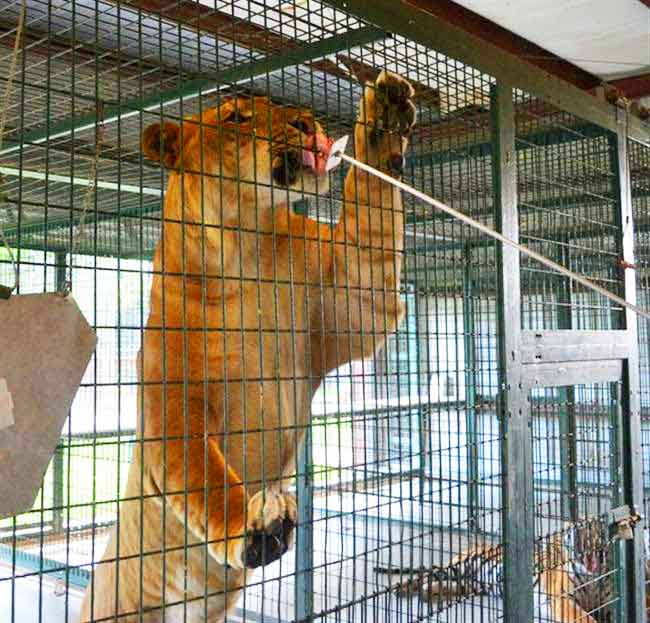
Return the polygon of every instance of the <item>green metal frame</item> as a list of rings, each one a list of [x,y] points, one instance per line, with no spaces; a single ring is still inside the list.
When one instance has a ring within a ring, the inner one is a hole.
[[[81,220],[81,214],[71,218],[59,218],[25,224],[13,227],[8,227],[4,229],[5,236],[10,240],[19,235],[50,234],[62,229],[67,230],[78,225]],[[118,218],[138,218],[142,216],[161,212],[163,205],[159,202],[149,204],[139,207],[131,208],[117,212],[109,212],[103,211],[92,215],[84,220],[85,224],[94,223],[99,223],[107,221],[112,221]]]
[[[471,244],[467,243],[464,250],[465,262],[463,277],[463,342],[465,362],[465,412],[468,453],[468,510],[470,526],[477,530],[479,526],[478,520],[480,509],[479,482],[480,475],[479,468],[479,438],[477,433],[476,392],[476,382],[475,331],[473,279],[471,267]]]
[[[626,309],[625,316],[625,338],[628,349],[628,356],[623,362],[623,378],[620,409],[622,414],[621,441],[621,453],[623,485],[622,499],[634,511],[643,514],[644,503],[642,450],[641,445],[641,422],[638,331],[637,316]],[[618,215],[620,229],[622,236],[620,243],[623,259],[630,264],[634,264],[634,226],[628,153],[628,127],[625,119],[621,119],[617,129],[613,159],[620,197]],[[645,604],[645,585],[646,577],[645,566],[644,521],[634,524],[634,540],[625,544],[625,571],[627,591],[626,598],[627,616],[626,621],[644,623],[646,619]],[[624,287],[624,296],[629,301],[635,304],[637,283],[634,271],[620,269]]]
[[[500,384],[498,411],[501,425],[502,451],[502,539],[504,545],[504,619],[509,622],[525,623],[533,621],[533,548],[534,540],[532,448],[530,434],[530,408],[522,382],[521,341],[521,300],[519,251],[501,244],[497,249],[498,301]],[[515,241],[519,240],[513,87],[508,84],[498,83],[492,88],[491,103],[494,149],[493,180],[498,231]]]
[[[571,142],[583,138],[589,138],[602,135],[602,128],[592,123],[582,123],[574,128],[540,131],[527,135],[524,140],[518,140],[515,146],[516,150],[527,149],[533,146],[540,146],[547,147]],[[435,165],[453,162],[470,158],[479,158],[490,157],[493,152],[493,145],[490,141],[481,143],[473,143],[466,146],[460,146],[452,150],[448,149],[422,154],[418,153],[410,155],[406,160],[410,164],[416,164]]]
[[[314,587],[313,574],[314,570],[313,557],[313,529],[314,507],[313,494],[314,485],[313,480],[312,439],[311,430],[307,429],[306,436],[298,457],[297,466],[296,488],[298,507],[298,524],[296,529],[295,586],[295,616],[297,621],[312,621],[314,611],[313,594]]]
[[[60,532],[63,527],[64,485],[65,480],[64,449],[60,443],[55,450],[53,460],[52,472],[53,486],[53,495],[52,499],[53,517],[52,527],[55,532]],[[55,256],[55,265],[56,269],[55,278],[55,286],[57,291],[61,291],[67,279],[67,252],[57,252]]]

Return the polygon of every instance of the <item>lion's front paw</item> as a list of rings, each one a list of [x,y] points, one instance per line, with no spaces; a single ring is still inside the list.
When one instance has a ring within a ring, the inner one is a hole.
[[[297,518],[297,509],[295,497],[288,493],[274,489],[266,489],[255,494],[247,504],[245,529],[241,528],[236,533],[222,541],[211,544],[210,549],[213,556],[219,562],[235,569],[254,568],[268,564],[280,558],[293,544],[293,533]]]
[[[293,533],[297,518],[297,507],[295,497],[289,493],[275,489],[266,489],[255,494],[248,502],[246,510],[246,526],[229,525],[229,536],[209,544],[210,553],[219,563],[238,570],[266,565],[280,558],[293,544]]]
[[[405,137],[409,135],[416,119],[416,108],[413,102],[414,90],[410,83],[405,79],[391,72],[385,70],[380,73],[375,82],[374,87],[370,87],[374,93],[374,104],[369,107],[370,122],[374,116],[374,124],[377,129],[397,133]]]
[[[404,164],[404,153],[408,137],[416,120],[416,108],[413,101],[414,89],[406,79],[385,70],[379,74],[374,84],[367,84],[364,94],[364,100],[360,110],[355,140],[356,152],[370,164],[378,167],[393,175],[401,175]]]
[[[295,497],[287,492],[270,489],[265,489],[254,495],[248,503],[247,544],[244,556],[245,567],[251,568],[266,565],[280,558],[293,544],[293,534],[297,519],[297,507]]]

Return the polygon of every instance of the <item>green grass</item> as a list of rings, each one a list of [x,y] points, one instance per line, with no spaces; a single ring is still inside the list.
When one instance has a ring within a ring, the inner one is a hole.
[[[58,451],[62,464],[62,477],[55,478],[54,458],[50,463],[44,478],[42,487],[31,510],[15,517],[16,529],[50,524],[59,512],[64,525],[76,526],[86,524],[110,522],[116,519],[117,501],[124,488],[132,455],[134,435],[97,438],[94,444],[91,436],[62,441]],[[353,464],[353,429],[350,416],[341,418],[331,417],[326,420],[317,420],[312,427],[313,453],[313,476],[315,485],[332,485],[350,478]],[[14,517],[0,521],[0,530],[11,529],[14,524]],[[55,499],[55,484],[58,491],[57,499],[62,500],[63,509],[53,508]]]
[[[63,478],[57,477],[55,482],[55,458],[51,461],[43,481],[43,485],[30,512],[24,513],[15,517],[16,527],[20,528],[35,524],[40,525],[49,523],[55,518],[55,512],[61,512],[64,525],[76,525],[95,522],[113,521],[116,517],[117,509],[116,500],[124,487],[132,454],[132,445],[133,435],[119,437],[106,437],[97,439],[93,446],[93,438],[72,439],[70,443],[61,444],[57,452],[61,455]],[[0,529],[11,528],[14,521],[13,517],[0,521]],[[58,497],[62,502],[63,509],[54,509],[55,496],[55,485],[59,492]]]

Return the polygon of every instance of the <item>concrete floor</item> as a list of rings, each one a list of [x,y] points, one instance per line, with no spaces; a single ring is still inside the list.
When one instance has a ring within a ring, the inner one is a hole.
[[[41,580],[37,577],[23,577],[11,581],[11,567],[0,564],[0,623],[78,623],[82,596],[80,591],[70,589],[67,594],[61,591],[57,583],[47,580]]]
[[[375,574],[374,567],[380,565],[417,567],[444,563],[467,547],[467,539],[457,533],[426,527],[432,523],[462,526],[465,522],[462,499],[453,504],[429,493],[429,504],[420,504],[410,501],[402,488],[388,487],[381,492],[363,493],[340,492],[315,500],[313,531],[313,596],[315,620],[325,623],[413,623],[417,621],[435,621],[441,623],[495,622],[500,619],[501,603],[493,598],[482,598],[438,612],[417,597],[406,599],[395,596],[389,588],[394,578]],[[81,592],[72,588],[67,596],[58,594],[55,581],[45,580],[39,583],[38,576],[11,581],[11,568],[0,566],[0,623],[77,623],[81,599]],[[236,616],[227,620],[232,623],[245,622],[283,623],[296,619],[295,549],[280,560],[256,573],[238,606]],[[76,565],[88,565],[93,548],[95,557],[101,556],[106,535],[99,531],[94,534],[95,547],[91,548],[91,533],[77,533],[65,547],[46,541],[43,552],[46,557]],[[38,555],[41,544],[35,541],[32,547],[23,544],[22,550]],[[448,492],[449,496],[456,498],[455,492]]]
[[[317,552],[314,592],[315,620],[325,623],[412,623],[418,621],[435,621],[440,623],[487,622],[499,621],[501,605],[488,598],[480,598],[438,613],[418,598],[404,599],[396,597],[388,591],[389,578],[373,574],[370,556],[338,563],[326,563]],[[57,583],[47,581],[39,582],[38,578],[20,578],[11,583],[11,568],[0,565],[0,623],[77,623],[82,594],[71,588],[67,594],[58,591]],[[284,623],[294,619],[293,599],[295,588],[293,577],[284,577],[294,564],[293,553],[284,558],[282,566],[277,563],[258,573],[238,606],[235,616],[228,619],[229,623]],[[335,541],[330,539],[329,545],[333,546]]]
[[[498,621],[501,605],[484,598],[437,613],[428,604],[417,598],[404,599],[396,597],[389,589],[394,578],[373,573],[376,565],[404,565],[418,567],[434,560],[440,563],[450,556],[443,551],[459,552],[466,547],[466,541],[458,535],[423,529],[419,527],[376,520],[360,516],[340,516],[315,518],[313,555],[314,575],[313,593],[315,620],[325,623],[412,623],[418,621],[435,621],[448,623]],[[57,584],[50,581],[39,583],[38,578],[20,578],[11,583],[11,568],[0,567],[0,623],[77,623],[81,596],[78,590],[70,590],[66,601],[65,596],[57,594]],[[229,618],[230,623],[249,622],[284,623],[295,619],[295,549],[276,563],[258,571],[253,577],[240,603],[235,617]]]

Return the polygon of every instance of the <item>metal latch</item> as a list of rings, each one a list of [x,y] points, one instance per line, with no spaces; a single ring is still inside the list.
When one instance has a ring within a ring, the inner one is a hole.
[[[608,513],[609,527],[609,537],[613,540],[632,540],[634,536],[634,526],[643,519],[642,515],[628,505],[624,505],[613,509]]]

